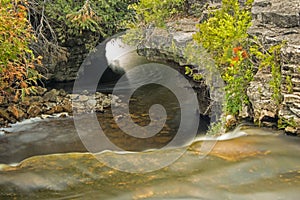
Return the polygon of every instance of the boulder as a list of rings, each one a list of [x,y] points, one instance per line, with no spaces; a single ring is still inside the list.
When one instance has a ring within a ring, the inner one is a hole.
[[[46,114],[51,115],[55,113],[60,113],[64,111],[64,110],[63,106],[57,105],[55,106],[54,106],[49,110],[46,112]]]
[[[27,113],[30,117],[35,117],[42,113],[42,111],[41,106],[37,104],[34,104],[32,105],[28,108]]]
[[[56,90],[57,89],[53,89],[45,93],[43,97],[45,102],[51,101],[49,102],[56,102],[57,100],[58,95],[59,97],[60,91]]]
[[[2,119],[10,121],[11,119],[11,118],[8,112],[5,110],[1,108],[0,109],[0,118],[2,118]]]
[[[4,96],[0,96],[0,105],[6,104],[7,102],[7,100]]]
[[[24,118],[25,114],[22,110],[18,108],[14,105],[10,105],[7,109],[7,111],[11,113],[11,114],[15,119],[19,120]]]

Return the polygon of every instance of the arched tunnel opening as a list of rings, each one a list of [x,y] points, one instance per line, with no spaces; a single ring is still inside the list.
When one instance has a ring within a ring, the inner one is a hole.
[[[136,49],[129,47],[125,47],[120,44],[122,41],[117,38],[114,38],[97,47],[97,52],[93,54],[85,61],[80,69],[79,74],[84,74],[84,76],[79,76],[80,87],[80,91],[85,90],[110,94],[115,91],[119,91],[121,102],[122,100],[122,92],[126,93],[137,85],[142,85],[135,90],[130,99],[129,104],[129,113],[130,117],[134,123],[142,127],[149,125],[150,121],[149,110],[152,105],[158,104],[165,108],[167,115],[166,123],[160,131],[152,137],[148,138],[137,138],[129,135],[120,129],[117,121],[125,116],[124,112],[114,116],[111,109],[106,109],[104,113],[98,114],[97,117],[101,127],[107,136],[111,141],[122,149],[130,151],[139,151],[149,149],[158,149],[165,146],[172,141],[175,137],[182,120],[181,106],[178,101],[176,95],[166,87],[158,84],[142,84],[146,81],[150,80],[154,82],[160,79],[169,79],[173,85],[177,85],[176,77],[168,77],[167,73],[163,78],[161,72],[157,70],[148,69],[146,78],[137,73],[128,74],[131,70],[145,64],[153,65],[153,69],[160,64],[165,65],[179,72],[191,84],[186,88],[179,88],[183,90],[189,90],[196,94],[199,108],[191,111],[191,114],[183,126],[183,130],[188,134],[193,128],[197,127],[197,134],[205,134],[209,128],[210,122],[209,108],[210,102],[210,97],[209,88],[204,81],[196,82],[190,77],[184,75],[184,67],[171,60],[153,61],[149,60],[144,57],[137,54]],[[70,91],[70,86],[73,87],[73,83],[62,84],[65,90]],[[117,87],[115,86],[122,76],[122,83]],[[94,84],[96,79],[98,81],[96,87]],[[95,77],[98,72],[101,76]],[[94,77],[90,79],[84,77]],[[193,123],[197,120],[197,124]]]

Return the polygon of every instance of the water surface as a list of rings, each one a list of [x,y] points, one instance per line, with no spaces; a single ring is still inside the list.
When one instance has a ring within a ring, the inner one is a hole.
[[[7,198],[34,199],[238,199],[298,199],[300,192],[300,165],[299,146],[300,138],[293,138],[267,130],[255,128],[241,130],[248,135],[218,142],[212,152],[203,159],[199,158],[199,151],[202,141],[198,141],[189,146],[188,150],[181,158],[171,165],[160,170],[149,173],[138,174],[121,172],[105,166],[89,153],[72,153],[47,155],[28,158],[15,167],[2,165],[0,173],[0,196],[3,200]],[[161,150],[150,152],[156,156],[166,156],[174,154],[178,149]],[[112,152],[106,152],[101,155],[107,157],[121,156]],[[122,155],[129,158],[128,165],[136,160],[126,154]],[[144,152],[133,154],[138,159]]]

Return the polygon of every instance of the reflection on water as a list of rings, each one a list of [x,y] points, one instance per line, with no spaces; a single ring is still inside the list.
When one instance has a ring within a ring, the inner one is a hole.
[[[300,138],[292,138],[260,129],[251,128],[243,130],[248,136],[218,142],[212,152],[203,159],[199,159],[199,151],[202,141],[193,143],[185,154],[173,164],[158,171],[142,174],[136,174],[121,172],[107,167],[88,153],[75,153],[40,156],[29,158],[16,167],[3,166],[0,175],[0,198],[17,197],[24,199],[240,199],[298,199],[300,192],[300,163],[299,146]],[[156,156],[166,156],[174,154],[178,149],[161,150],[150,152]],[[142,156],[142,152],[129,157],[130,154],[121,154],[128,157],[128,165],[135,161],[134,157]],[[121,156],[111,152],[106,152],[101,156]]]
[[[107,138],[113,143],[124,150],[131,151],[140,151],[157,148],[162,148],[172,140],[178,129],[180,122],[180,109],[178,101],[175,96],[171,91],[164,87],[155,85],[147,85],[140,88],[133,95],[130,102],[130,116],[135,123],[141,126],[148,125],[150,121],[149,114],[149,107],[154,104],[162,104],[166,110],[168,116],[165,124],[162,130],[154,136],[146,139],[133,137],[120,130],[115,120],[124,116],[123,113],[113,117],[110,109],[105,110],[105,112],[97,115],[100,124]],[[5,130],[12,132],[4,136],[0,137],[0,163],[5,163],[7,164],[19,162],[26,158],[36,155],[42,155],[55,153],[78,152],[87,152],[80,139],[74,126],[74,122],[72,118],[57,118],[53,119],[47,119],[40,121],[33,121],[29,123],[24,123]],[[200,120],[199,130],[199,134],[205,134],[209,122],[206,120]],[[80,118],[85,124],[89,125],[89,115]],[[93,131],[93,127],[86,126],[90,129],[86,131]],[[195,114],[195,118],[200,116]]]

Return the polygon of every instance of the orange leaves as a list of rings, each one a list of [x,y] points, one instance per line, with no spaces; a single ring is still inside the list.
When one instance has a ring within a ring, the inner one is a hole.
[[[237,46],[239,47],[234,47],[233,50],[234,54],[236,54],[243,49],[241,46]]]
[[[235,47],[232,49],[233,53],[233,57],[232,57],[230,62],[230,66],[233,66],[240,61],[244,61],[243,60],[248,58],[248,55],[246,50],[244,50],[242,46],[238,46],[236,47]]]
[[[245,51],[247,50],[243,50],[243,47],[239,46],[238,47],[234,47],[233,49],[233,53],[236,55],[237,55],[241,54],[242,58],[247,58],[248,56],[247,52]]]
[[[18,12],[17,15],[18,18],[23,19],[25,17],[24,13],[20,12]]]
[[[34,63],[38,63],[41,64],[40,60],[41,58],[36,59],[29,47],[29,45],[34,37],[32,31],[30,23],[27,19],[27,8],[23,5],[27,4],[25,0],[17,0],[14,2],[6,0],[8,1],[0,1],[0,40],[0,91],[7,97],[11,96],[14,100],[24,94],[29,94],[31,85],[35,84],[39,76],[37,72],[32,75],[28,73],[34,70]]]
[[[243,50],[241,55],[242,55],[243,58],[248,58],[248,55],[246,51],[244,50]]]
[[[18,8],[23,11],[27,11],[27,8],[26,7],[22,5],[18,5]]]
[[[241,59],[237,56],[236,56],[232,58],[232,61],[236,61],[236,62],[240,60]]]
[[[23,81],[20,83],[21,88],[27,88],[28,86],[28,84]]]

